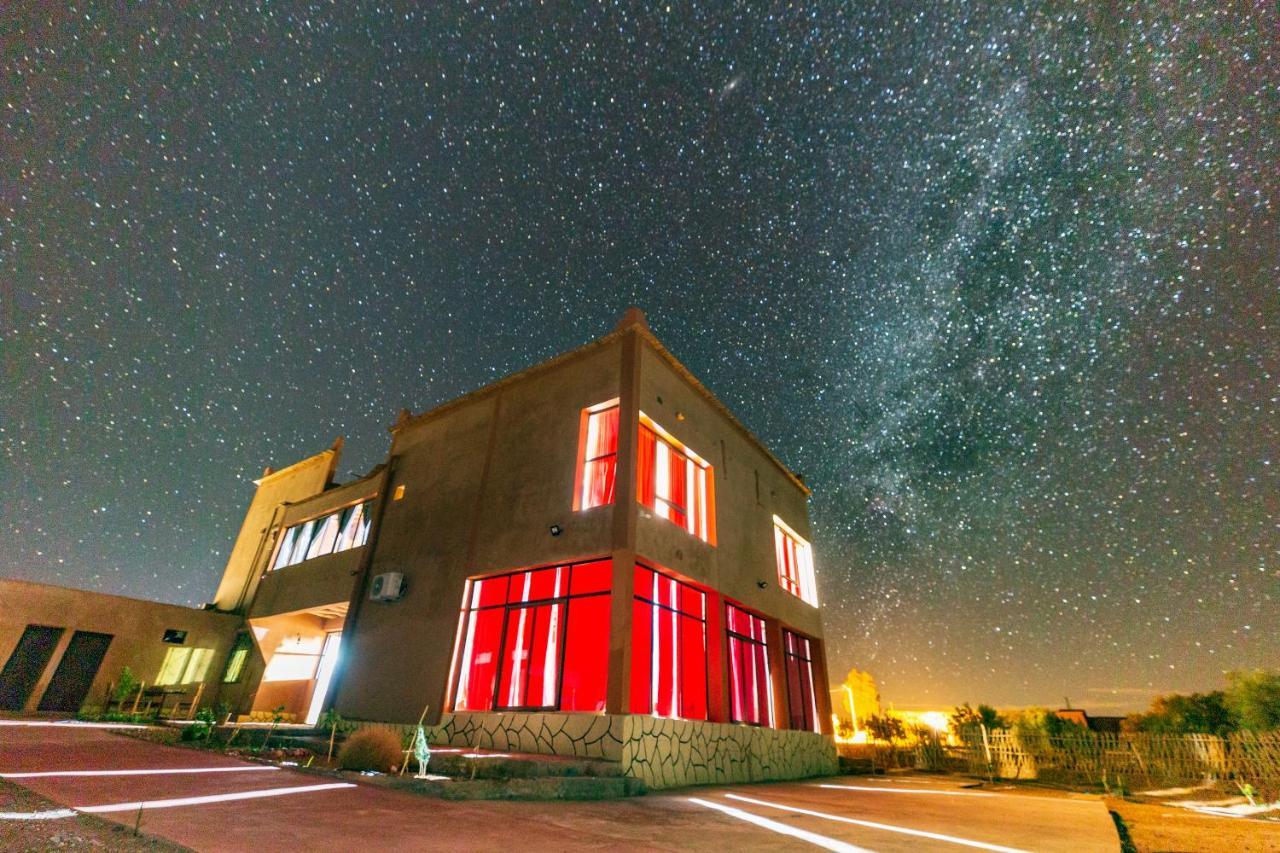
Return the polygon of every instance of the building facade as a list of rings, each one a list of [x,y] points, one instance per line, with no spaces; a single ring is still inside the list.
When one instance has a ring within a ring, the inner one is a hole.
[[[422,414],[400,413],[385,462],[354,482],[335,484],[341,444],[260,478],[211,607],[244,620],[230,641],[217,698],[239,713],[313,723],[330,707],[348,719],[410,724],[425,716],[438,739],[475,746],[594,755],[652,765],[675,760],[651,754],[661,737],[701,743],[707,752],[757,767],[739,778],[804,776],[833,762],[828,685],[804,483],[772,455],[651,333],[641,313],[633,308],[610,335]],[[782,771],[767,769],[807,751],[818,758]],[[677,776],[666,782],[726,780],[727,775]]]

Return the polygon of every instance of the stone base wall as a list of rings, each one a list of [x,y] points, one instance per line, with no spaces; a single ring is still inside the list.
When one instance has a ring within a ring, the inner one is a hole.
[[[634,715],[550,713],[445,713],[438,725],[425,727],[431,743],[526,753],[559,755],[619,761],[625,774],[643,782],[650,790],[695,785],[787,780],[837,774],[837,751],[831,738],[816,733]],[[408,741],[414,729],[412,725],[359,722],[351,726],[391,728]]]
[[[512,713],[443,713],[440,723],[428,730],[432,743],[507,751],[617,760],[621,758],[624,717],[577,713]]]
[[[771,729],[731,724],[657,718],[646,716],[627,716],[624,724],[621,762],[626,774],[640,780],[651,790],[692,785],[785,780],[837,774],[838,764],[834,742],[826,736],[810,732]]]

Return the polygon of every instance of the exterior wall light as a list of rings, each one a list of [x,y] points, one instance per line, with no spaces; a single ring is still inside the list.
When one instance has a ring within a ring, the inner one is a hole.
[[[552,524],[549,528],[550,534],[554,537],[561,535],[563,531],[562,527],[558,524]]]

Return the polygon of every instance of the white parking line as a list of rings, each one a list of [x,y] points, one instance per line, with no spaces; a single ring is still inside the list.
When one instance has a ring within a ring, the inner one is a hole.
[[[14,772],[0,773],[0,778],[11,779],[19,779],[61,777],[98,777],[187,774],[239,772],[273,771],[282,769],[276,766],[264,765],[245,765],[196,768],[165,768],[143,769],[104,770],[54,771],[24,772]]]
[[[982,797],[994,797],[999,795],[987,792],[954,791],[950,790],[930,789],[907,789],[844,785],[826,784],[817,784],[816,787],[829,789],[861,791],[914,795],[936,795]]]
[[[103,723],[68,720],[64,721],[35,721],[13,720],[0,720],[0,726],[25,727],[53,727],[99,729],[144,729],[148,727],[143,725],[120,723]]]
[[[244,800],[356,787],[353,783],[326,783],[315,785],[266,789],[223,794],[147,801],[140,801],[92,806],[75,806],[77,811],[93,814],[178,807]]]
[[[75,816],[76,812],[71,809],[59,809],[35,812],[0,812],[0,820],[45,820],[66,818]]]
[[[722,812],[730,816],[778,833],[806,841],[822,848],[840,853],[871,853],[873,852],[832,838],[767,819],[729,806],[696,798],[688,798],[690,802]]]
[[[750,798],[728,792],[725,796],[732,799],[767,807],[844,823],[935,840],[1002,853],[1029,853],[1029,851],[936,833],[841,816]]]

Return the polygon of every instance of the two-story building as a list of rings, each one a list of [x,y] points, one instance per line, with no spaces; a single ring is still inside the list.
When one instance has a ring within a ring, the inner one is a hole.
[[[652,335],[641,312],[632,308],[613,333],[422,414],[400,413],[385,462],[354,482],[334,483],[342,443],[260,478],[212,606],[245,619],[224,667],[220,697],[242,715],[282,710],[294,720],[313,723],[330,707],[349,719],[411,724],[425,713],[436,740],[472,746],[619,758],[653,784],[803,776],[834,769],[825,656],[804,483],[781,463]]]

